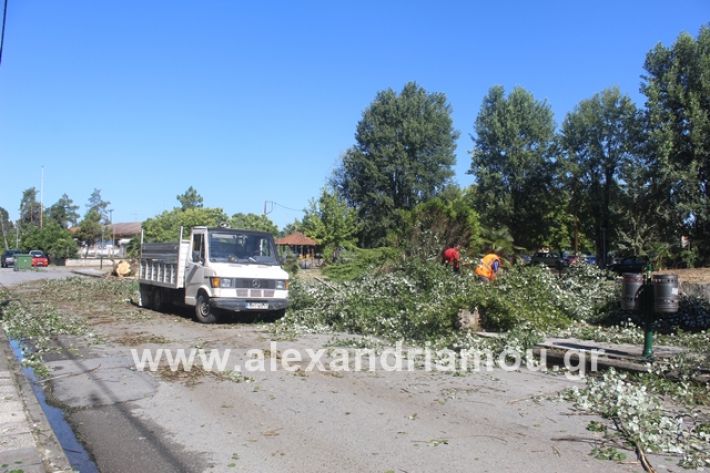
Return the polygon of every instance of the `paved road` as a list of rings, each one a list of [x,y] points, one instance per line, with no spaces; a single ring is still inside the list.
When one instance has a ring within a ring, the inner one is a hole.
[[[0,287],[4,286],[11,287],[28,282],[46,279],[57,279],[76,276],[71,270],[61,267],[50,267],[46,268],[38,268],[30,270],[16,271],[12,268],[0,268]]]
[[[185,314],[167,314],[141,309],[126,302],[97,301],[93,306],[77,308],[72,313],[85,318],[102,342],[90,343],[86,338],[62,337],[60,350],[47,363],[53,372],[52,391],[53,400],[65,407],[78,435],[83,439],[102,472],[240,471],[259,472],[542,472],[640,472],[640,467],[596,460],[589,455],[592,446],[583,442],[565,442],[553,439],[564,437],[596,438],[584,428],[593,417],[570,415],[568,404],[545,399],[576,383],[563,377],[527,371],[474,373],[459,377],[443,373],[410,372],[390,373],[274,372],[252,373],[248,379],[226,379],[203,373],[189,378],[184,374],[142,372],[135,370],[130,348],[195,348],[232,350],[233,360],[245,363],[247,350],[254,348],[270,349],[272,336],[268,325],[232,322],[210,326],[193,323]],[[309,335],[279,341],[279,355],[287,348],[314,349],[326,346],[331,336]]]

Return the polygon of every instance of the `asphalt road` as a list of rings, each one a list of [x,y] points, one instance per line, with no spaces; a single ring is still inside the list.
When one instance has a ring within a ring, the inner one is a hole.
[[[102,472],[234,472],[522,472],[641,472],[640,466],[596,460],[589,454],[593,445],[583,441],[564,441],[559,438],[574,437],[593,441],[600,436],[584,428],[595,417],[572,415],[568,404],[554,399],[559,391],[579,383],[561,376],[523,370],[519,372],[494,371],[456,376],[447,373],[409,372],[251,372],[248,378],[228,378],[203,373],[192,376],[136,371],[130,349],[184,348],[231,349],[234,360],[244,364],[249,348],[269,349],[273,338],[268,324],[230,322],[211,326],[194,323],[185,313],[169,314],[140,309],[127,302],[117,306],[102,302],[76,313],[85,318],[100,342],[82,337],[62,337],[58,353],[47,360],[54,379],[47,383],[50,397],[61,406]],[[278,341],[280,353],[289,347],[303,350],[321,348],[331,340],[331,335],[306,335]]]
[[[47,279],[56,279],[77,276],[71,270],[61,267],[55,267],[51,266],[46,268],[35,268],[30,270],[14,271],[14,268],[0,268],[0,287],[5,286],[10,287],[29,282]]]

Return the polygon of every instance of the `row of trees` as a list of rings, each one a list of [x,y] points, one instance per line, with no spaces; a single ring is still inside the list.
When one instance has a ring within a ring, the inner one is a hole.
[[[365,247],[404,243],[408,246],[432,238],[442,244],[458,241],[479,250],[484,246],[533,249],[542,246],[595,252],[602,264],[610,250],[640,254],[687,265],[710,263],[710,28],[703,27],[696,39],[683,33],[669,49],[660,44],[647,54],[641,89],[647,100],[642,110],[616,88],[607,89],[578,104],[557,129],[550,106],[520,87],[507,93],[499,86],[489,89],[475,122],[470,172],[476,181],[468,190],[457,189],[450,183],[457,132],[452,128],[451,109],[442,93],[429,93],[414,83],[407,84],[399,94],[391,90],[380,92],[358,122],[355,145],[347,151],[332,180],[333,198],[340,199],[357,213],[355,238]],[[681,237],[687,237],[690,245],[681,245]]]
[[[670,48],[658,45],[646,55],[641,90],[646,98],[645,107],[640,109],[617,88],[608,88],[579,103],[557,128],[550,105],[520,87],[507,93],[501,86],[492,87],[484,99],[474,125],[470,172],[476,182],[464,190],[451,183],[458,132],[453,129],[451,110],[444,93],[429,93],[415,83],[407,83],[399,94],[391,89],[379,92],[356,127],[355,145],[344,154],[342,162],[319,197],[312,201],[303,218],[285,227],[284,233],[299,230],[320,241],[327,254],[340,247],[400,246],[413,254],[433,256],[446,244],[459,243],[479,252],[486,247],[505,252],[530,251],[542,246],[594,253],[602,265],[610,252],[649,255],[660,261],[689,265],[710,263],[710,29],[703,27],[696,39],[683,33]],[[160,222],[174,221],[166,227],[174,234],[178,215],[183,223],[191,219],[190,207],[201,207],[201,198],[192,188],[178,198],[182,206],[146,223],[148,229]],[[277,231],[266,217],[237,214],[230,219],[218,208],[206,223],[229,222],[235,226]]]
[[[452,127],[451,108],[444,93],[429,93],[414,82],[406,84],[400,93],[390,90],[379,92],[356,127],[355,141],[319,197],[312,201],[303,218],[285,227],[284,234],[298,229],[322,243],[327,254],[341,247],[401,246],[411,254],[436,255],[445,244],[460,243],[477,252],[487,247],[508,253],[544,246],[595,253],[602,265],[610,251],[649,255],[661,261],[691,265],[710,262],[710,59],[710,28],[703,27],[696,38],[683,33],[670,48],[659,44],[647,54],[640,88],[646,99],[642,109],[616,88],[609,88],[579,103],[557,127],[550,106],[520,87],[507,93],[501,86],[492,87],[485,96],[474,125],[470,172],[476,181],[466,190],[451,183],[458,132]],[[192,186],[177,198],[181,205],[143,223],[148,240],[174,240],[180,226],[227,224],[277,233],[278,229],[267,217],[251,214],[226,215],[221,209],[204,208],[202,198]],[[31,235],[41,218],[62,229],[78,223],[78,207],[65,195],[41,215],[34,188],[23,193],[19,220],[23,235]],[[79,227],[80,241],[95,242],[109,206],[95,189]],[[0,208],[3,238],[12,233],[12,224]],[[23,239],[23,247],[36,241]]]
[[[24,191],[20,203],[19,219],[15,222],[11,221],[6,209],[0,207],[0,232],[2,232],[2,243],[6,249],[17,247],[22,250],[41,249],[53,259],[76,257],[78,250],[77,241],[92,246],[101,236],[103,226],[108,223],[110,202],[103,200],[100,189],[94,189],[88,201],[84,217],[80,219],[79,208],[67,194],[63,194],[55,204],[43,209],[37,198],[37,189],[33,187]],[[73,235],[68,229],[78,225],[78,228]]]

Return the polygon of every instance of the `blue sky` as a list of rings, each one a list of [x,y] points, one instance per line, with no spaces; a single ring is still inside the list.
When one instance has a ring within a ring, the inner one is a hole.
[[[114,221],[141,220],[178,205],[175,196],[192,184],[205,198],[205,206],[222,207],[228,213],[262,211],[266,200],[299,210],[315,197],[347,148],[352,147],[357,122],[378,91],[388,88],[400,90],[407,81],[416,81],[427,90],[446,93],[453,110],[454,127],[460,131],[454,180],[465,187],[474,180],[466,172],[470,165],[471,135],[482,98],[491,86],[524,87],[537,98],[549,101],[558,124],[577,103],[608,87],[617,86],[641,105],[639,87],[645,54],[659,42],[669,46],[682,31],[696,36],[702,24],[710,22],[710,1],[531,1],[468,2],[442,1],[316,1],[250,2],[206,0],[65,0],[10,0],[0,76],[0,204],[16,219],[22,190],[40,184],[41,166],[45,169],[44,203],[49,206],[65,192],[81,206],[82,214],[91,191],[97,187],[112,204]],[[301,214],[276,205],[269,216],[281,227]]]

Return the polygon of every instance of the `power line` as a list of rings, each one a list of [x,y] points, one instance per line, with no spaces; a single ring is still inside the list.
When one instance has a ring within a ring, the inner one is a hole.
[[[305,210],[303,209],[296,209],[288,207],[272,201],[272,204],[284,209],[297,212],[302,212]]]
[[[2,22],[2,26],[0,32],[0,64],[2,61],[2,55],[4,44],[5,29],[6,25],[7,10],[8,0],[4,0],[3,15]]]
[[[304,212],[304,209],[297,209],[285,206],[274,201],[265,201],[264,204],[264,215],[266,215],[272,212],[273,211],[273,207],[276,206],[286,210],[297,212],[301,212],[300,213]],[[268,206],[270,203],[271,207],[269,208]]]

